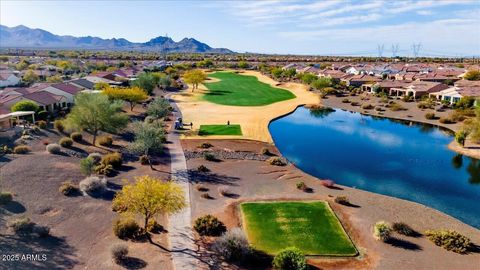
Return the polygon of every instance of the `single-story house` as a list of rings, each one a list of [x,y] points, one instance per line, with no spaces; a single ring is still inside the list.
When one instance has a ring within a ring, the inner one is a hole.
[[[68,83],[73,85],[81,89],[82,90],[94,90],[95,83],[92,82],[81,78],[82,79],[71,80],[73,81],[68,81]]]
[[[413,81],[408,84],[401,87],[394,87],[389,90],[389,95],[400,96],[412,96],[414,99],[425,95],[443,90],[449,88],[449,86],[441,83],[422,81]]]
[[[67,83],[55,83],[57,84],[52,84],[42,90],[50,93],[54,95],[57,95],[62,96],[66,98],[67,104],[68,106],[74,103],[74,96],[82,90],[82,89],[71,84]]]
[[[390,93],[389,92],[391,88],[400,88],[405,86],[409,84],[409,83],[404,81],[388,80],[384,80],[386,81],[375,82],[371,82],[363,84],[361,88],[363,90],[361,91],[366,91],[374,93],[376,88],[380,92]]]
[[[377,82],[381,81],[381,79],[377,77],[369,75],[362,74],[360,75],[346,76],[341,79],[343,81],[345,81],[347,86],[351,86],[358,87],[362,86],[364,84],[368,83]]]
[[[21,79],[15,74],[15,72],[8,70],[1,70],[0,73],[0,87],[14,86],[20,83]]]

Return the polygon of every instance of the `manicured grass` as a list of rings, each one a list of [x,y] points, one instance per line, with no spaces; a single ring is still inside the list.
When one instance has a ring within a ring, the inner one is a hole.
[[[219,82],[204,83],[209,90],[203,97],[206,100],[218,104],[236,106],[259,106],[266,105],[281,101],[295,98],[296,96],[288,90],[273,87],[268,84],[261,82],[254,76],[241,75],[231,72],[215,72],[208,77],[220,79]]]
[[[203,136],[214,135],[242,135],[241,129],[240,125],[200,125],[199,135]]]
[[[252,246],[258,250],[274,255],[285,248],[294,246],[300,249],[307,255],[355,256],[357,251],[350,239],[346,234],[337,218],[327,203],[320,201],[313,202],[274,202],[242,203],[241,208],[245,230],[249,241]]]

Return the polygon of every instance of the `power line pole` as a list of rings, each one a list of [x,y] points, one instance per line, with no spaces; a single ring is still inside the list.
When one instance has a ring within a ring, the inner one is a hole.
[[[394,46],[393,43],[391,47],[392,53],[392,58],[395,58],[396,57],[399,50],[399,44],[395,44]]]
[[[384,44],[380,45],[380,44],[377,45],[378,57],[381,58],[382,58],[383,53],[384,49]]]
[[[412,44],[412,49],[414,57],[415,58],[417,58],[421,47],[421,43],[415,44],[416,43]]]

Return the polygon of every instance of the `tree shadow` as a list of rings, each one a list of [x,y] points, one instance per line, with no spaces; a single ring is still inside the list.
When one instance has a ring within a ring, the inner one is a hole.
[[[11,213],[16,214],[24,213],[26,210],[26,208],[20,203],[16,201],[10,201],[10,202],[2,206],[1,207]]]
[[[37,254],[40,256],[39,260],[23,261],[3,261],[0,268],[5,269],[16,269],[20,270],[41,269],[72,269],[78,262],[75,255],[75,249],[67,243],[65,239],[59,237],[51,236],[43,238],[33,237],[25,237],[14,235],[2,235],[0,238],[0,253],[5,254]],[[43,260],[42,260],[43,254],[47,257]]]
[[[422,247],[416,244],[409,241],[393,237],[386,241],[386,243],[387,243],[395,247],[396,247],[408,250],[418,251],[422,250]]]
[[[236,177],[229,176],[221,174],[205,172],[198,172],[200,171],[190,169],[187,173],[188,173],[188,178],[191,184],[192,183],[206,183],[220,185],[225,185],[236,186],[236,182],[240,180],[240,178]]]
[[[147,262],[139,258],[131,257],[125,257],[125,258],[117,263],[119,265],[127,269],[142,269],[146,267],[147,266]]]

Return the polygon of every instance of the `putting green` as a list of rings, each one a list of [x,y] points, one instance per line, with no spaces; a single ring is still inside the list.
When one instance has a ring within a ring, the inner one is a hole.
[[[201,136],[216,135],[242,135],[241,129],[240,125],[202,125],[201,124],[200,129],[198,134]]]
[[[241,208],[245,230],[250,244],[255,248],[266,253],[274,255],[288,247],[297,247],[307,255],[351,256],[357,255],[357,250],[328,204],[322,201],[316,201],[314,202],[274,202],[242,203]]]
[[[209,77],[221,80],[217,82],[206,82],[204,84],[210,92],[204,93],[203,99],[213,103],[235,106],[262,106],[285,100],[292,99],[296,97],[294,94],[287,90],[273,87],[266,83],[260,82],[257,77],[254,76],[242,75],[231,72],[216,72],[209,75]]]

